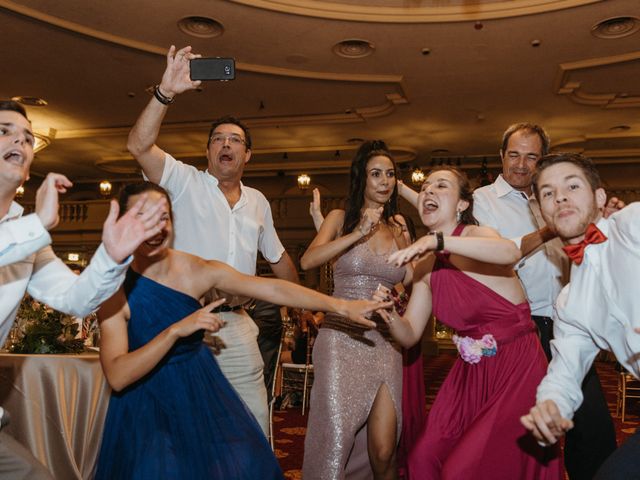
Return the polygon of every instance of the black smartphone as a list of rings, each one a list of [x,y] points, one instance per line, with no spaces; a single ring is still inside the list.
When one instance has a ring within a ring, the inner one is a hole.
[[[213,58],[197,58],[190,60],[190,76],[191,80],[204,80],[202,81],[215,80],[221,81],[228,80],[233,80],[235,77],[235,60],[230,58],[211,57]]]

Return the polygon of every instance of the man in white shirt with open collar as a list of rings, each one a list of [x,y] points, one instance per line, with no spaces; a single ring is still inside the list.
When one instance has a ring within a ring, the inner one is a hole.
[[[486,225],[496,229],[504,238],[515,238],[523,236],[546,226],[537,200],[532,190],[532,179],[536,163],[542,156],[548,153],[550,141],[546,132],[541,126],[529,123],[519,123],[511,125],[504,133],[500,153],[503,170],[494,183],[474,190],[474,215],[481,225]],[[595,368],[591,367],[583,386],[586,401],[576,417],[576,427],[567,437],[565,448],[565,465],[572,480],[591,479],[601,464],[616,448],[615,431]],[[562,251],[562,241],[554,239],[543,245],[515,266],[530,304],[533,319],[539,329],[541,342],[547,358],[551,359],[550,341],[553,337],[553,305],[563,286],[569,281],[569,263]]]
[[[572,260],[571,283],[564,287],[556,303],[554,338],[552,342],[553,356],[548,372],[538,388],[536,406],[521,420],[540,442],[552,444],[573,427],[572,416],[582,401],[581,383],[588,367],[601,349],[611,350],[623,367],[636,377],[640,378],[640,262],[640,203],[633,203],[605,219],[601,212],[607,199],[597,171],[589,159],[577,154],[547,155],[540,163],[534,179],[536,194],[540,201],[543,216],[549,227],[564,241],[567,254]],[[638,478],[640,474],[640,434],[636,433],[604,463],[595,478],[609,480]]]
[[[65,313],[80,317],[88,315],[113,294],[121,285],[130,260],[125,261],[141,243],[160,232],[165,223],[161,219],[161,202],[142,216],[136,216],[141,204],[116,221],[118,213],[117,203],[113,202],[102,235],[103,243],[98,249],[89,265],[81,275],[75,275],[55,254],[49,245],[51,241],[48,231],[58,223],[58,193],[73,185],[65,176],[51,173],[45,178],[36,196],[36,212],[22,217],[23,208],[14,201],[17,188],[27,180],[33,158],[34,137],[24,107],[13,101],[0,101],[0,346],[5,342],[25,293],[29,294],[37,300]],[[0,478],[51,479],[47,471],[19,444],[8,435],[0,433]],[[0,409],[0,418],[6,414]]]
[[[298,283],[299,279],[295,267],[276,234],[269,203],[261,192],[243,185],[241,179],[245,164],[251,158],[251,140],[248,129],[234,117],[224,117],[213,123],[206,148],[208,171],[202,171],[178,161],[155,144],[164,117],[175,96],[183,92],[197,88],[201,82],[190,80],[189,60],[197,57],[188,46],[178,51],[172,46],[167,55],[167,66],[160,83],[155,89],[154,96],[141,114],[129,135],[128,147],[149,180],[164,187],[170,194],[174,213],[175,231],[174,248],[209,259],[219,260],[246,274],[255,275],[258,249],[269,263],[276,277]],[[219,312],[227,324],[217,334],[225,344],[217,356],[221,370],[254,415],[267,435],[269,427],[267,397],[263,376],[263,361],[257,343],[258,328],[242,307],[249,299],[220,295],[227,298],[233,311],[227,305]]]

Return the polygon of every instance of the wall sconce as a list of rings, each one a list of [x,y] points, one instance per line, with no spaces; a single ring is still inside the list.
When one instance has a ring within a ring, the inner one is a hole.
[[[300,174],[297,178],[297,183],[299,188],[304,191],[305,190],[310,186],[310,183],[311,179],[309,175],[305,174]]]
[[[411,175],[411,181],[413,185],[418,186],[422,184],[424,182],[425,178],[424,172],[419,168],[415,168]]]
[[[25,190],[23,186],[21,185],[16,189],[16,193],[15,197],[18,198],[22,198],[24,194]]]
[[[102,196],[107,197],[111,194],[112,188],[112,184],[107,180],[103,180],[99,185],[100,193]]]

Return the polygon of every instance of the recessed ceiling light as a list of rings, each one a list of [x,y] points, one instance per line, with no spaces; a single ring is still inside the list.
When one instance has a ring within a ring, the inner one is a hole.
[[[352,137],[347,140],[347,143],[352,144],[360,144],[364,142],[365,140],[362,138],[356,137]]]
[[[623,132],[627,131],[631,129],[631,127],[627,125],[620,125],[609,128],[611,129],[608,130],[611,132],[617,133],[615,132]]]
[[[535,39],[531,41],[531,46],[534,47],[539,47],[541,45],[541,41],[539,39]]]
[[[435,155],[439,155],[449,153],[451,152],[447,149],[435,149],[430,152]]]
[[[333,51],[335,54],[345,58],[362,58],[370,55],[375,51],[375,46],[371,43],[365,40],[357,39],[347,39],[338,43],[333,47]]]
[[[426,47],[424,48],[422,48],[421,53],[425,56],[429,55],[431,52],[430,48]]]
[[[41,98],[29,96],[16,96],[11,98],[14,101],[28,106],[41,107],[48,105],[47,101]]]
[[[223,34],[224,28],[222,24],[216,20],[211,18],[198,16],[189,16],[178,21],[178,28],[184,33],[188,35],[200,38],[211,38],[219,36]]]
[[[590,29],[593,36],[604,39],[615,39],[625,37],[633,34],[640,30],[640,19],[630,16],[621,16],[603,20],[599,22]]]

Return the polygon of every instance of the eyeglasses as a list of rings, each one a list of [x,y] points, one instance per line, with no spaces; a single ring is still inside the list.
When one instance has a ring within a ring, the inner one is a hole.
[[[235,134],[228,135],[222,134],[213,134],[211,137],[210,142],[218,145],[222,145],[228,140],[231,145],[246,145],[246,141],[239,135]]]

